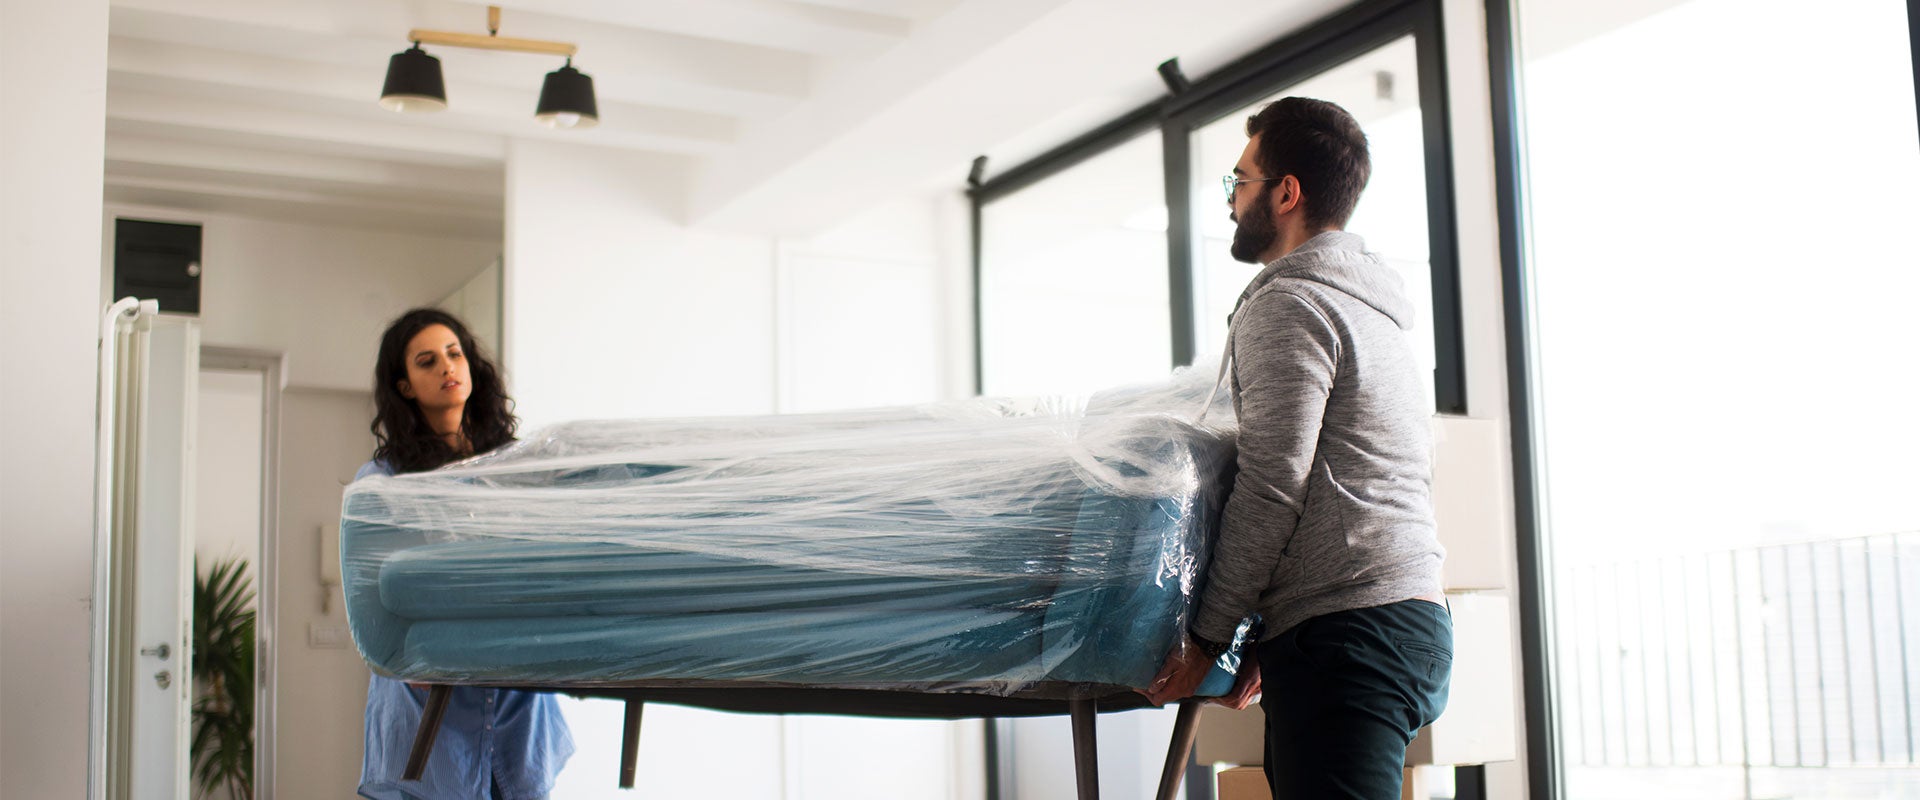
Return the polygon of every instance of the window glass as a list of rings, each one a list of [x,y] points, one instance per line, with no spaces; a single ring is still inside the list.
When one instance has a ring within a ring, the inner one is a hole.
[[[1913,312],[1920,290],[1920,176],[1906,9],[1886,0],[1754,4],[1740,0],[1603,4],[1518,0],[1534,313],[1547,549],[1549,553],[1565,781],[1570,798],[1920,797],[1915,738],[1920,692],[1920,483],[1920,352]]]
[[[981,282],[983,390],[987,395],[1076,394],[1163,376],[1171,369],[1164,171],[1159,132],[1155,130],[982,207]]]

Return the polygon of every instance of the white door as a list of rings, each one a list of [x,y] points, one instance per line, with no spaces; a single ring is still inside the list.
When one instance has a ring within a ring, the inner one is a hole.
[[[106,797],[118,800],[189,798],[193,523],[196,408],[200,345],[197,320],[144,313],[115,325],[115,390],[111,408],[111,502],[106,624],[108,644]]]

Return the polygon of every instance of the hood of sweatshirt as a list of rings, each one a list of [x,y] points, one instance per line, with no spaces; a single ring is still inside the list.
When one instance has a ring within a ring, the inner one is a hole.
[[[1407,298],[1403,278],[1378,255],[1366,251],[1362,237],[1345,231],[1327,231],[1313,237],[1288,254],[1267,265],[1250,282],[1236,302],[1235,313],[1245,301],[1267,284],[1278,278],[1299,278],[1323,284],[1350,295],[1384,314],[1403,330],[1411,330],[1415,312],[1414,304]]]

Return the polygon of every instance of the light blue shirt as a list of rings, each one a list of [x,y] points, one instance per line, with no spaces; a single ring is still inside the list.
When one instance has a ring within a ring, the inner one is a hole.
[[[374,800],[472,800],[495,797],[505,800],[532,800],[549,794],[555,778],[575,750],[571,734],[552,694],[476,687],[454,687],[442,723],[420,781],[400,781],[429,692],[374,673],[370,681],[365,717],[365,747],[359,795]],[[368,462],[354,477],[393,474],[382,462]]]

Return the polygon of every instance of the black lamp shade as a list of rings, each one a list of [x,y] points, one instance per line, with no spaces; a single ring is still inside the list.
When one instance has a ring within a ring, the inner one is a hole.
[[[390,110],[401,112],[442,110],[448,105],[440,61],[425,52],[417,45],[391,57],[380,101],[381,105]]]
[[[536,118],[541,124],[555,128],[587,128],[598,124],[597,104],[591,77],[573,68],[570,62],[560,69],[547,74],[536,110]]]

